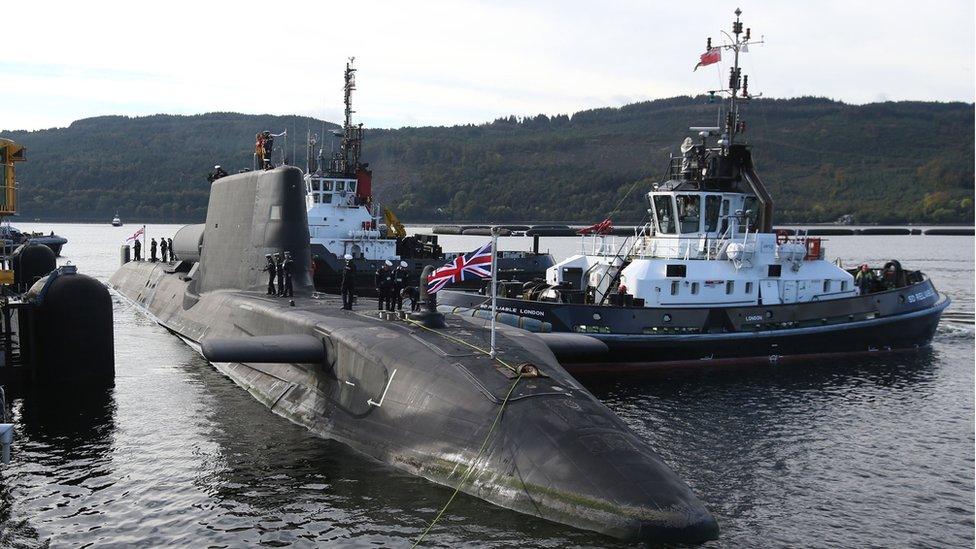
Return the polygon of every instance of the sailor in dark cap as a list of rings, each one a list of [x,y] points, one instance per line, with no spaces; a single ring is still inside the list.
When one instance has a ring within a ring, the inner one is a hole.
[[[167,240],[164,238],[160,238],[160,246],[161,260],[166,262],[168,257],[169,251]]]
[[[340,287],[343,303],[343,309],[351,310],[355,296],[355,284],[356,268],[353,262],[353,257],[349,254],[344,254],[345,264],[342,271]]]
[[[169,253],[169,259],[170,261],[174,261],[176,260],[174,247],[173,246],[173,241],[171,238],[167,238],[169,239],[166,239],[168,243]]]
[[[157,249],[158,245],[156,239],[152,237],[150,245],[150,262],[157,262]]]
[[[133,244],[134,255],[135,261],[142,261],[142,255],[141,253],[142,245],[138,237]]]
[[[277,271],[277,266],[272,254],[266,254],[266,259],[267,263],[263,271],[268,273],[268,283],[267,294],[272,296],[276,294],[275,285],[275,279]]]
[[[284,277],[284,288],[282,294],[283,297],[293,297],[293,288],[292,273],[294,262],[289,251],[284,251],[284,258],[282,264],[282,269]]]

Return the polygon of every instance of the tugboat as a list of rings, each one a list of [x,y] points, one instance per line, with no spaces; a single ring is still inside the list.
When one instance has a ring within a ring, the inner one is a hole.
[[[345,118],[342,132],[333,131],[342,138],[339,148],[328,161],[315,135],[307,135],[305,183],[307,196],[307,214],[313,263],[315,288],[320,292],[338,293],[345,256],[350,255],[357,268],[357,294],[366,296],[374,293],[374,271],[387,261],[394,263],[406,262],[410,273],[409,284],[416,285],[421,271],[428,265],[441,266],[464,252],[445,253],[438,243],[437,236],[421,234],[410,236],[392,211],[375,200],[372,191],[372,173],[367,162],[360,161],[364,132],[362,124],[353,124],[351,102],[355,81],[354,57],[346,64],[344,92]],[[534,251],[499,251],[499,272],[507,278],[526,282],[543,276],[554,263],[551,255]],[[473,280],[467,287],[477,288]]]
[[[728,89],[709,92],[727,95],[718,127],[691,127],[698,140],[686,137],[677,156],[672,155],[663,180],[646,193],[648,221],[619,247],[609,232],[609,221],[593,226],[584,237],[581,252],[547,269],[545,280],[525,284],[500,282],[497,320],[538,332],[585,333],[598,343],[585,350],[552,346],[565,367],[576,373],[695,363],[773,362],[817,356],[914,349],[929,343],[949,301],[921,271],[905,269],[893,260],[882,267],[847,270],[826,260],[823,240],[795,230],[773,230],[773,201],[754,166],[750,145],[744,141],[745,123],[740,116],[740,107],[749,100],[748,77],[740,74],[739,53],[752,43],[749,29],[744,30],[737,9],[730,43],[713,48],[710,41],[702,63],[725,50],[735,54]],[[461,291],[441,291],[437,297],[442,310],[490,318],[484,295]]]
[[[111,222],[112,227],[121,227],[123,224],[117,212],[116,213]]]

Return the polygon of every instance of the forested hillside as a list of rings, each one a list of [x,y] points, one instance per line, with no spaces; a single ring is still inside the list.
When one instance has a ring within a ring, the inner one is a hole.
[[[681,97],[551,117],[507,118],[480,125],[368,130],[363,157],[372,164],[378,198],[410,222],[453,221],[598,221],[620,204],[615,222],[638,221],[643,213],[643,192],[663,173],[669,153],[676,151],[689,126],[715,125],[717,106],[702,98]],[[788,100],[754,100],[744,111],[756,163],[776,202],[778,222],[823,222],[850,212],[863,223],[973,222],[974,168],[974,108],[973,104],[908,102],[850,105],[814,97]],[[254,132],[288,130],[289,139],[276,142],[294,164],[304,167],[303,137],[308,129],[321,134],[336,126],[304,117],[211,113],[197,116],[102,117],[80,120],[68,127],[36,131],[0,131],[27,146],[29,161],[18,166],[23,216],[30,218],[106,221],[117,211],[126,220],[189,222],[203,219],[207,198],[206,174],[216,162],[232,172],[250,166]]]

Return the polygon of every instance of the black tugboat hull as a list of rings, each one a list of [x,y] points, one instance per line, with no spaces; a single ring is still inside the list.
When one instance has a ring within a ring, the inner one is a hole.
[[[624,371],[669,366],[784,362],[810,359],[814,357],[865,354],[917,349],[931,342],[942,313],[949,304],[949,297],[939,296],[929,280],[899,289],[852,298],[800,304],[717,309],[701,308],[641,308],[551,303],[499,298],[499,320],[544,334],[584,334],[606,345],[595,350],[560,349],[557,342],[552,346],[563,367],[575,374],[596,371]],[[456,291],[441,291],[439,303],[442,310],[486,318],[490,317],[486,296]]]

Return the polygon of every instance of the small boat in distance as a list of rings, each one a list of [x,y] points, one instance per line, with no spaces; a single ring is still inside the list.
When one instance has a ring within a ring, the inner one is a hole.
[[[117,212],[116,213],[111,222],[112,227],[121,227],[123,224]]]

